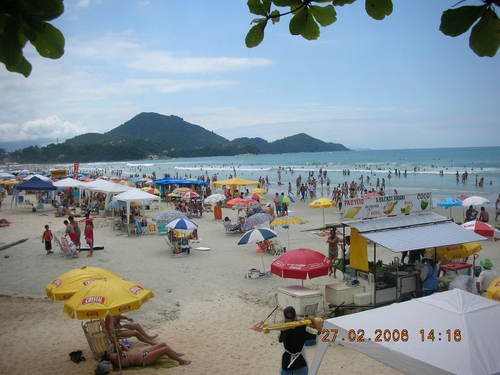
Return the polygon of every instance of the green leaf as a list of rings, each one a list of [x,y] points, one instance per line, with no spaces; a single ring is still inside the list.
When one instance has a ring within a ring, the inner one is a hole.
[[[481,6],[465,6],[455,9],[449,9],[443,12],[441,19],[440,30],[446,35],[454,37],[460,35],[468,30],[483,14],[486,8],[486,4]]]
[[[63,0],[18,0],[20,8],[22,9],[24,18],[31,19],[38,21],[48,21],[56,18],[60,16],[64,11],[64,7]]]
[[[272,23],[275,24],[279,22],[280,20],[280,12],[277,10],[273,10],[270,15]]]
[[[267,20],[267,18],[256,18],[252,20],[251,23],[251,24],[255,24],[263,22]]]
[[[330,25],[336,21],[336,12],[333,6],[329,5],[324,7],[316,6],[310,6],[310,10],[315,19],[320,25],[324,27]]]
[[[306,27],[307,19],[309,13],[307,8],[301,8],[291,19],[289,25],[289,30],[292,35],[301,35]]]
[[[253,26],[249,31],[245,39],[245,43],[248,48],[252,48],[257,46],[261,43],[264,38],[264,31],[267,24],[267,21],[263,22],[261,22]]]
[[[492,57],[495,56],[500,44],[500,22],[494,10],[488,8],[483,16],[477,24],[472,28],[469,40],[470,47],[479,57],[488,56]]]
[[[393,7],[392,0],[365,0],[365,9],[369,16],[377,20],[381,20],[392,13]]]
[[[292,7],[297,6],[299,6],[303,3],[299,0],[272,0],[272,1],[276,6],[283,7],[288,6]]]
[[[343,6],[347,4],[351,4],[355,2],[357,0],[333,0],[332,3],[335,6]]]
[[[319,26],[314,19],[311,13],[307,7],[303,8],[294,15],[290,21],[289,27],[291,35],[302,35],[306,39],[311,40],[318,39],[320,33]]]
[[[56,28],[50,24],[46,22],[42,22],[36,26],[34,38],[30,38],[30,42],[34,45],[40,55],[44,57],[55,59],[60,58],[64,53],[64,48],[65,42],[63,34]]]
[[[13,22],[5,26],[4,32],[0,36],[0,61],[4,63],[8,70],[14,71],[13,69],[19,64],[22,58],[22,47],[18,39],[18,34],[17,25]]]
[[[21,60],[19,62],[14,68],[13,70],[8,70],[20,73],[27,77],[29,76],[32,70],[32,66],[27,59],[23,56],[21,56]]]
[[[10,15],[6,14],[0,14],[0,33],[2,33],[6,26],[12,19],[12,18]]]
[[[307,15],[305,28],[301,34],[305,39],[310,40],[315,40],[319,38],[320,34],[320,29],[318,24],[314,19],[311,13],[311,11],[310,13],[306,7],[305,11]]]
[[[250,12],[257,15],[267,16],[267,13],[264,7],[264,6],[260,0],[248,0],[247,3],[248,7]]]
[[[267,14],[269,14],[271,7],[272,1],[270,0],[262,0],[262,2],[264,9],[265,10]]]

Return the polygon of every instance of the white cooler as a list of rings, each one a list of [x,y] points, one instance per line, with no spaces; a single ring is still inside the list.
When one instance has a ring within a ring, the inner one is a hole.
[[[295,308],[297,315],[303,316],[306,315],[315,315],[323,299],[322,290],[312,289],[296,285],[296,286],[279,287],[277,295],[278,304],[282,309],[288,306],[292,306]]]
[[[338,305],[345,304],[354,304],[354,295],[360,294],[365,292],[365,288],[361,285],[351,286],[344,283],[333,283],[325,286],[325,301],[330,304]]]

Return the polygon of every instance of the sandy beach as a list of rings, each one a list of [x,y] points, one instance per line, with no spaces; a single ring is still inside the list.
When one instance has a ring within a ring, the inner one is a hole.
[[[24,239],[28,240],[0,251],[0,341],[0,374],[92,374],[96,366],[82,330],[80,321],[71,319],[63,313],[63,303],[50,301],[45,297],[44,286],[57,276],[71,269],[87,265],[106,268],[153,290],[156,296],[138,310],[128,314],[175,349],[185,354],[192,364],[169,369],[142,369],[141,374],[204,374],[208,372],[226,374],[279,374],[282,345],[278,343],[276,332],[266,335],[248,329],[252,324],[265,318],[276,305],[276,287],[298,284],[297,280],[274,277],[247,280],[244,276],[249,268],[269,267],[273,257],[256,253],[256,245],[236,246],[239,236],[225,234],[222,223],[213,220],[213,214],[207,213],[198,220],[200,242],[194,246],[210,247],[210,251],[194,251],[187,257],[173,257],[162,236],[155,234],[132,236],[113,230],[110,218],[95,218],[95,244],[105,247],[88,259],[83,251],[78,259],[70,259],[60,256],[57,246],[53,255],[46,255],[41,240],[43,225],[48,224],[54,231],[62,231],[64,218],[54,217],[54,211],[46,205],[44,211],[32,212],[26,208],[10,209],[4,204],[0,216],[11,223],[9,227],[0,228],[0,247]],[[399,372],[365,356],[336,344],[332,344],[325,357],[319,373],[365,374],[368,368],[371,374],[398,374]],[[290,248],[306,247],[328,253],[325,239],[308,230],[322,226],[322,211],[308,208],[305,203],[299,202],[291,206],[294,215],[301,217],[307,223],[290,227]],[[500,266],[500,242],[483,241],[480,259],[490,258],[496,266]],[[321,277],[305,281],[304,285],[321,289],[334,278]],[[82,350],[87,361],[74,364],[67,355],[74,350]],[[339,222],[339,216],[336,208],[325,210],[327,223]],[[280,242],[288,247],[286,229],[277,228]],[[382,249],[378,254],[389,261],[395,254]],[[236,211],[224,209],[223,215],[236,219]],[[310,362],[314,355],[314,348],[307,348],[307,357]],[[446,214],[445,210],[435,212]]]

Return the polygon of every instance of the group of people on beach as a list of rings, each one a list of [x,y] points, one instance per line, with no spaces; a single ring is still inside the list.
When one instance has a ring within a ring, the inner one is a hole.
[[[65,232],[65,236],[69,237],[72,243],[76,248],[79,253],[81,250],[81,231],[78,223],[73,216],[69,216],[68,220],[64,220]],[[87,214],[83,222],[85,223],[84,232],[84,237],[89,249],[88,257],[92,257],[94,248],[94,229],[93,220]],[[42,235],[42,243],[44,243],[47,254],[48,255],[53,253],[52,247],[52,243],[54,236],[49,226],[50,225],[45,225]]]

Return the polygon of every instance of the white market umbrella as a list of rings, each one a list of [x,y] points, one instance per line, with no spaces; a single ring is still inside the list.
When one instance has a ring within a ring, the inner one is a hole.
[[[222,194],[213,194],[204,199],[204,203],[210,204],[214,204],[218,202],[224,201],[227,198]]]
[[[468,206],[473,205],[473,206],[477,205],[481,205],[490,203],[490,201],[486,198],[478,196],[471,196],[462,201],[462,205],[464,206]]]
[[[4,180],[15,179],[16,176],[10,173],[6,172],[0,172],[0,180]]]

